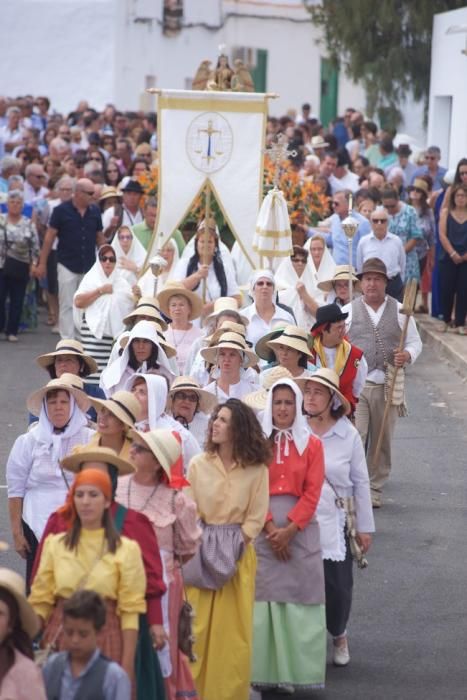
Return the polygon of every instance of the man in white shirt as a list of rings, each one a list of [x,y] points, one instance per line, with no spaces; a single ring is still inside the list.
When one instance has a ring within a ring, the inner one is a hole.
[[[372,232],[359,240],[357,248],[357,272],[361,272],[363,263],[370,258],[378,258],[385,263],[388,277],[388,283],[386,287],[386,293],[399,301],[402,299],[403,287],[403,280],[405,276],[406,254],[401,239],[388,231],[389,215],[385,207],[377,207],[371,215]]]
[[[403,400],[399,406],[391,405],[383,433],[382,446],[377,460],[376,447],[382,427],[385,408],[385,383],[386,367],[390,365],[401,368],[414,363],[423,348],[413,317],[409,319],[407,334],[403,351],[398,349],[406,316],[400,312],[402,305],[385,292],[388,279],[386,267],[383,261],[377,258],[370,258],[363,264],[361,276],[362,295],[342,310],[349,313],[346,322],[349,340],[362,349],[368,365],[368,375],[356,409],[355,422],[366,450],[372,497],[373,507],[382,507],[382,488],[389,476],[391,468],[391,444],[397,416],[402,415],[405,408]]]
[[[25,172],[26,180],[24,187],[24,201],[28,204],[34,204],[39,200],[43,199],[48,195],[49,191],[45,184],[47,181],[47,176],[42,165],[35,163],[31,163],[26,166]]]
[[[7,118],[7,124],[0,128],[0,149],[2,158],[5,153],[9,153],[13,151],[15,147],[22,143],[24,131],[20,125],[21,111],[19,107],[13,106],[8,109],[6,114]]]
[[[329,178],[329,183],[333,194],[340,191],[349,190],[354,193],[360,188],[359,179],[356,174],[348,170],[348,166],[350,165],[350,160],[346,149],[345,148],[338,150],[337,159],[337,165],[333,174]]]
[[[282,321],[286,325],[296,325],[296,321],[293,315],[289,311],[278,305],[274,302],[275,288],[274,274],[269,270],[256,270],[253,274],[250,283],[250,296],[254,297],[254,302],[242,310],[242,315],[248,319],[249,323],[247,327],[247,339],[252,345],[253,349],[259,339],[265,335]]]

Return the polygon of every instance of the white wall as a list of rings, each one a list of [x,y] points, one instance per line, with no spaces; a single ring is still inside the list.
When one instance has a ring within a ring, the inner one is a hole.
[[[114,73],[113,54],[114,35],[113,26],[114,0],[0,0],[0,46],[2,46],[0,78],[0,94],[11,96],[26,94],[44,94],[51,97],[53,105],[58,111],[71,111],[80,99],[87,99],[98,108],[103,108],[112,97],[111,87]]]
[[[433,29],[429,116],[428,129],[428,143],[443,146],[442,163],[453,169],[462,157],[467,157],[467,56],[460,52],[465,49],[467,33],[446,34],[450,27],[460,26],[467,29],[467,7],[460,9],[435,15]],[[449,125],[449,101],[451,105],[451,117]]]

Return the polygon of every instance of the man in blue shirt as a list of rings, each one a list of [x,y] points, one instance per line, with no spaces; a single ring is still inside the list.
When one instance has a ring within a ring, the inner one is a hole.
[[[414,180],[422,175],[429,175],[433,181],[433,191],[441,190],[443,186],[443,178],[447,170],[447,169],[439,165],[441,154],[440,148],[436,146],[431,146],[426,150],[425,157],[425,165],[422,166],[416,169],[412,177],[411,184],[413,184]]]
[[[94,183],[90,180],[82,177],[76,183],[72,199],[64,202],[54,208],[45,237],[35,275],[40,278],[45,277],[47,260],[55,238],[58,237],[57,258],[57,266],[59,290],[59,330],[62,339],[74,338],[75,334],[73,319],[73,297],[84,275],[94,265],[96,246],[99,247],[105,243],[100,212],[97,206],[91,202],[94,192]]]
[[[347,190],[334,193],[332,197],[332,203],[333,213],[329,220],[330,226],[330,232],[326,237],[326,242],[332,253],[334,259],[337,265],[349,265],[348,240],[342,227],[342,222],[349,214],[349,208],[348,199],[351,193]],[[359,224],[357,231],[352,242],[352,264],[356,269],[356,252],[359,241],[364,236],[370,233],[371,229],[369,221],[357,212],[352,210],[351,215]]]

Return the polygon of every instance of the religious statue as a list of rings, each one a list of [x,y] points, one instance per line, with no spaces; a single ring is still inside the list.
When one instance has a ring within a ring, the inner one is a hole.
[[[203,60],[198,68],[192,83],[192,89],[197,90],[221,91],[254,92],[254,84],[250,72],[241,59],[234,60],[234,69],[230,68],[228,57],[225,53],[221,52],[218,59],[215,69],[211,69],[211,62],[208,60]]]

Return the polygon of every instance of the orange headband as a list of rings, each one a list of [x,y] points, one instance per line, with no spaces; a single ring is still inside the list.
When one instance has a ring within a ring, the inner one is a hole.
[[[57,511],[65,520],[71,526],[77,516],[76,509],[74,503],[74,498],[76,490],[79,486],[86,485],[91,485],[96,487],[101,490],[105,497],[110,501],[112,500],[112,487],[110,478],[108,474],[100,470],[90,468],[79,472],[68,492],[65,504]]]

